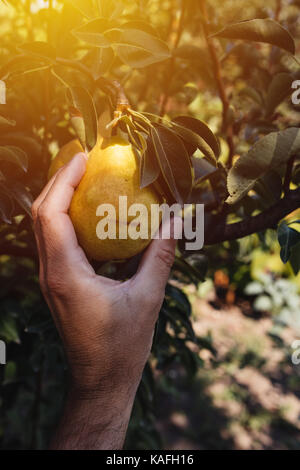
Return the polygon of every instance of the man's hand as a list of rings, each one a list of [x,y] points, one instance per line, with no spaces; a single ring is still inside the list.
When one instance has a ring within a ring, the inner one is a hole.
[[[154,240],[146,251],[135,277],[123,283],[97,276],[79,245],[68,212],[73,194],[85,171],[86,159],[85,154],[78,154],[54,176],[34,203],[32,211],[40,261],[40,284],[63,342],[71,373],[71,388],[63,419],[52,444],[53,449],[120,449],[123,445],[135,395],[146,362],[149,356],[152,343],[154,327],[164,298],[165,288],[174,259],[176,240]],[[181,219],[175,219],[174,223],[181,224]]]

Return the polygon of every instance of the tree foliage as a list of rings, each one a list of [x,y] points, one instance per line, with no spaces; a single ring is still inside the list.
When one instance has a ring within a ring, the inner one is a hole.
[[[67,373],[61,346],[47,308],[41,297],[37,280],[38,263],[30,216],[30,205],[45,184],[50,161],[57,149],[77,135],[88,150],[94,146],[97,135],[97,119],[105,108],[108,112],[111,130],[119,127],[133,144],[140,159],[141,187],[154,184],[170,202],[205,203],[206,219],[206,248],[200,253],[185,253],[184,243],[180,243],[173,276],[179,283],[197,283],[204,278],[208,264],[216,262],[210,244],[231,251],[235,239],[277,228],[283,263],[290,263],[296,275],[300,267],[300,233],[290,225],[295,210],[300,206],[299,171],[299,105],[291,103],[292,84],[299,76],[299,1],[191,0],[51,0],[47,3],[28,0],[7,0],[0,5],[0,78],[6,85],[8,103],[0,105],[0,238],[1,313],[0,335],[9,345],[8,357],[12,358],[2,373],[2,395],[0,435],[3,448],[44,447],[59,414]],[[136,402],[127,445],[154,448],[160,445],[154,427],[155,405],[154,363],[158,371],[164,371],[172,364],[185,368],[191,376],[199,365],[199,359],[186,344],[193,341],[198,347],[212,348],[210,344],[195,337],[191,324],[189,300],[173,283],[168,285],[153,348],[153,357],[146,369]],[[130,260],[126,266],[96,266],[100,271],[116,277],[127,277],[136,267],[136,260]]]

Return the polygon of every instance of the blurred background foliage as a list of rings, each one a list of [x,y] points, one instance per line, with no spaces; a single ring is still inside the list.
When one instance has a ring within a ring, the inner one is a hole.
[[[236,222],[274,207],[299,186],[299,150],[275,168],[271,166],[256,182],[251,192],[231,206],[223,204],[228,195],[223,174],[263,136],[292,127],[299,128],[299,107],[291,103],[291,82],[299,76],[300,2],[295,0],[130,0],[114,1],[10,0],[0,3],[0,78],[6,83],[7,103],[0,106],[0,186],[0,338],[6,342],[8,363],[0,368],[0,445],[2,449],[45,448],[61,413],[67,385],[67,368],[61,344],[38,286],[38,263],[30,216],[30,205],[45,183],[50,162],[62,145],[74,138],[64,86],[57,75],[68,83],[89,88],[86,69],[97,79],[104,76],[109,80],[116,79],[122,83],[133,109],[171,118],[184,114],[203,120],[221,140],[218,180],[204,181],[199,187],[200,201],[207,203],[206,221],[209,231],[223,232],[224,221]],[[300,257],[299,212],[294,202],[290,215],[260,230],[252,229],[247,237],[211,243],[198,253],[188,254],[180,247],[157,327],[151,360],[147,366],[139,389],[127,438],[127,449],[185,448],[189,449],[272,448],[299,448],[300,384],[299,366],[291,364],[292,342],[300,335]],[[119,18],[168,43],[172,57],[144,66],[139,55],[140,67],[121,59],[112,48],[98,49],[80,40],[71,32],[99,14],[100,7],[102,16]],[[209,37],[229,24],[253,18],[276,20],[289,31],[296,43],[296,56],[270,44]],[[99,113],[108,98],[98,88],[93,96]],[[47,42],[47,46],[32,50],[33,41]],[[114,265],[104,267],[110,275],[118,274]],[[134,259],[126,268],[135,270]]]

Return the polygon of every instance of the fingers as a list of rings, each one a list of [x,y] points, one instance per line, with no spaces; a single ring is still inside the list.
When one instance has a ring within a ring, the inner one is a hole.
[[[62,213],[67,214],[75,189],[78,185],[84,174],[86,167],[86,159],[85,154],[79,153],[71,160],[69,164],[65,166],[62,170],[57,173],[53,183],[48,190],[42,203],[44,205],[44,209],[47,209],[47,213],[57,214]]]
[[[145,300],[148,295],[154,300],[157,298],[158,302],[164,293],[165,287],[169,277],[171,268],[174,262],[175,256],[175,250],[177,242],[174,236],[176,235],[177,239],[182,231],[182,218],[175,217],[174,219],[165,223],[160,229],[160,239],[153,240],[143,257],[134,281],[136,292],[141,292]],[[168,239],[164,239],[167,233],[171,235]]]
[[[63,168],[59,168],[61,169],[51,178],[43,189],[39,196],[37,197],[32,206],[32,209],[31,209],[33,220],[35,220],[37,216],[38,209],[41,203],[42,203],[53,184],[59,172],[60,173],[61,172]]]
[[[58,265],[57,261],[59,256],[60,263],[63,259],[66,265],[70,262],[88,263],[83,251],[79,248],[74,229],[71,221],[68,215],[68,211],[75,189],[79,183],[85,171],[86,165],[86,159],[85,155],[81,153],[76,155],[69,164],[62,168],[52,179],[35,202],[32,210],[36,228],[36,232],[41,261],[47,259],[47,266],[51,260],[56,260],[54,264]]]

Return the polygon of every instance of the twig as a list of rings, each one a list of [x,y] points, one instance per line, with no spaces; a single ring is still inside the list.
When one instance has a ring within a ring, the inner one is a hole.
[[[230,104],[227,96],[222,78],[221,66],[214,44],[213,40],[210,36],[208,14],[206,6],[206,0],[200,0],[200,3],[202,15],[202,24],[205,38],[212,61],[217,86],[220,98],[222,102],[223,108],[222,126],[222,130],[227,136],[227,141],[229,148],[229,152],[228,167],[232,167],[232,161],[234,154],[233,130],[229,120],[229,116]]]
[[[173,76],[175,71],[175,60],[174,55],[170,60],[168,69],[169,71],[166,78],[166,85],[164,93],[162,97],[160,111],[160,116],[164,116],[170,97],[169,95]],[[174,51],[178,46],[180,42],[184,28],[185,15],[186,9],[186,0],[181,0],[181,8],[179,22],[177,31],[172,50]]]

